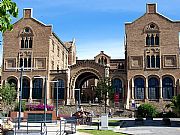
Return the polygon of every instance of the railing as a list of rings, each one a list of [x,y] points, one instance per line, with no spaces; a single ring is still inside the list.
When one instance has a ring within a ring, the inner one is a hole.
[[[72,133],[76,133],[76,124],[77,122],[75,118],[74,117],[70,117],[66,119],[64,119],[51,121],[47,121],[47,119],[45,123],[42,119],[42,121],[30,121],[27,119],[22,119],[21,125],[19,131],[17,127],[18,120],[16,119],[13,120],[14,126],[14,135],[20,135],[24,133],[25,134],[31,134],[44,135],[48,135],[48,133],[52,133],[56,135],[60,135]]]

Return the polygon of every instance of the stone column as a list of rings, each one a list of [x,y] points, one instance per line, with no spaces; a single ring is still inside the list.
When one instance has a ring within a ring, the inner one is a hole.
[[[134,92],[134,76],[132,79],[132,89],[131,87],[132,91],[131,90],[132,94],[131,92],[132,95],[132,99],[136,98],[135,97]]]
[[[126,105],[126,109],[129,109],[129,105],[130,95],[130,85],[129,87],[130,82],[129,84],[130,80],[128,80],[127,89],[127,96]]]
[[[162,77],[160,77],[160,84],[159,88],[160,86],[159,91],[159,98],[162,99],[163,98],[163,94],[162,81]]]
[[[69,67],[66,71],[67,77],[66,90],[66,104],[69,105],[70,105],[70,92],[71,88],[70,83],[70,70]]]
[[[34,80],[30,79],[30,89],[29,100],[32,100],[32,94],[33,82],[32,81]]]
[[[150,98],[148,96],[148,78],[147,76],[145,82],[146,80],[145,84],[146,82],[145,89],[145,99],[146,99]]]

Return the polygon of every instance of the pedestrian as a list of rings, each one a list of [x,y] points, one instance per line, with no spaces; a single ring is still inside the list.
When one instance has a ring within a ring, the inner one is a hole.
[[[109,111],[108,116],[112,118],[112,113],[110,108]]]

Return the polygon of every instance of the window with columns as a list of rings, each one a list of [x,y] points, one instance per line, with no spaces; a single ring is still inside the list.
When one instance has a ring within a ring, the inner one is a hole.
[[[159,34],[147,34],[146,37],[146,46],[159,46]]]
[[[144,79],[140,77],[136,78],[135,77],[134,84],[134,89],[135,99],[144,99],[145,95],[145,86]]]
[[[101,64],[106,65],[107,63],[107,58],[103,56],[98,59],[98,63]]]
[[[159,55],[151,55],[153,56],[148,55],[146,56],[147,58],[147,68],[160,68],[160,59]]]
[[[159,80],[157,78],[153,77],[151,77],[148,81],[148,95],[149,99],[158,99],[159,97]]]
[[[159,33],[159,27],[154,23],[152,22],[146,26],[145,25],[144,32],[146,35],[145,41],[146,40],[145,42],[146,46],[159,46],[159,40],[160,42],[159,35],[160,31]]]
[[[31,68],[31,57],[28,58],[28,57],[24,58],[20,58],[20,66],[19,64],[20,67]]]
[[[28,27],[25,27],[21,33],[20,34],[21,40],[20,44],[21,43],[20,47],[22,48],[20,49],[31,49],[33,45],[33,34],[32,30]]]
[[[154,68],[159,69],[160,67],[160,49],[156,48],[154,48],[148,49],[150,48],[146,49],[145,53],[146,61],[146,66],[147,70],[149,67],[150,69]]]
[[[27,70],[31,70],[32,66],[32,52],[28,50],[24,51],[21,50],[19,53],[19,61],[17,62],[19,62],[18,66],[20,67],[24,67],[26,71]]]

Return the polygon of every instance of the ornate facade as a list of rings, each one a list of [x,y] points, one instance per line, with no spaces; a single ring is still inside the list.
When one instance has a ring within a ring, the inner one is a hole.
[[[46,88],[48,104],[55,103],[57,94],[58,94],[58,99],[60,104],[75,104],[77,100],[82,103],[96,103],[97,96],[93,87],[97,85],[97,81],[107,77],[111,79],[115,92],[118,93],[119,99],[119,107],[123,107],[130,108],[132,100],[138,103],[145,102],[160,103],[165,103],[180,92],[179,87],[180,70],[179,69],[179,40],[180,22],[171,20],[163,16],[156,11],[157,9],[156,4],[147,4],[147,9],[145,14],[133,22],[125,24],[125,59],[112,59],[102,51],[91,60],[76,60],[76,49],[75,40],[68,42],[62,42],[52,30],[52,26],[43,24],[31,16],[32,9],[24,9],[24,16],[19,21],[15,23],[13,31],[4,32],[3,39],[4,40],[2,78],[3,85],[5,82],[14,83],[19,95],[20,81],[20,67],[23,67],[22,98],[28,102],[30,100],[33,102],[43,102],[45,88]],[[58,81],[58,85],[54,81]]]

